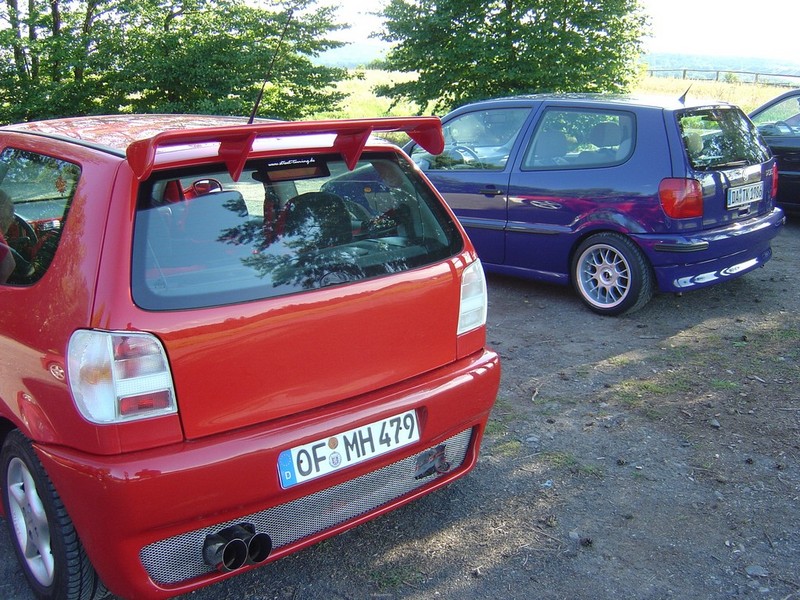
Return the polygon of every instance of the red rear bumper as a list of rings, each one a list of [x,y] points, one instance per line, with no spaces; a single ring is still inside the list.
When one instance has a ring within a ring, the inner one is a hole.
[[[202,540],[206,532],[240,520],[267,517],[274,506],[281,511],[300,510],[309,496],[322,491],[328,504],[336,504],[339,491],[351,487],[357,478],[371,477],[370,487],[401,461],[413,463],[413,457],[464,432],[465,447],[449,472],[425,478],[392,498],[351,515],[343,522],[334,522],[301,537],[290,536],[274,550],[269,562],[386,512],[459,477],[474,467],[483,430],[496,396],[500,375],[498,356],[486,350],[431,373],[381,391],[260,426],[192,442],[111,457],[88,455],[57,447],[36,446],[43,463],[53,481],[100,576],[112,592],[123,597],[158,598],[184,593],[232,575],[220,573],[198,564],[202,559]],[[280,451],[410,410],[417,410],[422,436],[416,444],[283,491],[279,483],[277,464]],[[280,541],[282,532],[266,532]],[[172,554],[161,558],[157,553],[168,551]],[[179,563],[186,555],[189,566]]]

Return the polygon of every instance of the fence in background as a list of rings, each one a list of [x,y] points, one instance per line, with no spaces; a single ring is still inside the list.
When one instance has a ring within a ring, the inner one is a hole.
[[[648,75],[656,77],[675,77],[690,80],[709,80],[729,82],[736,81],[747,83],[776,85],[790,87],[800,87],[800,75],[790,74],[760,73],[747,71],[680,68],[678,69],[648,69]]]

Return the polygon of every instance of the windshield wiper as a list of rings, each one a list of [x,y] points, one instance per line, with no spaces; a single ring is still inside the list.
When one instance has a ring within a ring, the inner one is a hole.
[[[743,166],[747,166],[749,161],[742,159],[740,160],[730,161],[726,163],[721,163],[713,165],[715,169],[716,168],[729,168]]]

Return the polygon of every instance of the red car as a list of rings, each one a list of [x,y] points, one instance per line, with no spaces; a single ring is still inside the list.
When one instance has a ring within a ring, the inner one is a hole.
[[[15,264],[0,290],[0,458],[3,507],[16,553],[33,591],[42,598],[101,598],[108,592],[128,598],[162,598],[182,594],[298,550],[393,509],[452,481],[472,469],[499,383],[499,361],[485,342],[486,286],[481,265],[461,226],[426,179],[398,148],[369,136],[374,131],[404,131],[433,153],[444,146],[439,120],[432,118],[247,123],[239,119],[196,116],[114,116],[56,120],[0,128],[0,199],[12,207],[13,222],[4,226],[2,247]],[[339,177],[362,185],[355,200],[334,194]]]

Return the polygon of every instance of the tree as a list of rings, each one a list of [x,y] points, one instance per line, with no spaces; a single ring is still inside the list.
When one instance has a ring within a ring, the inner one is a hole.
[[[77,3],[66,5],[60,1],[29,0],[21,4],[14,0],[5,0],[5,5],[0,8],[0,54],[4,60],[0,61],[0,121],[23,120],[39,113],[47,115],[63,113],[70,106],[76,115],[90,111],[89,100],[95,95],[99,81],[94,73],[107,67],[106,54],[92,47],[92,41],[103,38],[97,31],[103,22],[96,18],[103,13],[104,0],[90,0],[79,7]]]
[[[388,69],[418,74],[415,80],[378,87],[376,91],[397,101],[402,99],[414,102],[424,109],[433,103],[433,110],[441,111],[470,101],[513,94],[541,92],[624,91],[634,77],[632,65],[639,52],[648,22],[637,0],[389,0],[384,12],[385,24],[382,38],[394,45],[387,57]]]
[[[326,36],[339,27],[333,23],[334,8],[316,8],[314,0],[288,0],[274,4],[272,11],[241,0],[31,0],[0,0],[0,55],[5,59],[0,66],[0,123],[50,117],[123,112],[190,112],[249,115],[271,62],[276,61],[258,114],[281,118],[297,118],[333,108],[342,97],[330,85],[347,76],[345,70],[314,66],[309,58],[343,44]]]
[[[180,4],[150,6],[148,0],[138,12],[137,24],[129,31],[134,39],[127,54],[128,61],[120,70],[120,87],[128,86],[127,107],[136,112],[198,112],[248,115],[264,78],[269,76],[260,114],[284,118],[298,118],[330,108],[343,96],[331,91],[330,86],[347,75],[343,70],[316,66],[307,58],[343,43],[325,39],[325,35],[335,28],[331,21],[333,8],[326,8],[298,17],[313,1],[294,2],[290,12],[272,13],[236,1],[186,0]],[[274,58],[274,70],[266,72]]]

